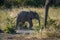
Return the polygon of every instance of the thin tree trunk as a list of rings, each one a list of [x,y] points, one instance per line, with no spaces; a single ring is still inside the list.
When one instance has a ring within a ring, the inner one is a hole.
[[[50,2],[49,0],[46,0],[45,9],[45,17],[44,26],[46,29],[47,25],[46,27],[47,23],[48,14]]]

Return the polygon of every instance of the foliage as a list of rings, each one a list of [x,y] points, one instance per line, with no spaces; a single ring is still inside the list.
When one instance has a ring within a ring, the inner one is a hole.
[[[14,30],[15,26],[13,22],[13,19],[7,18],[7,22],[5,30],[6,33],[15,33],[15,28]]]
[[[47,0],[0,0],[0,7],[3,8],[10,8],[11,9],[13,7],[17,7],[24,6],[28,6],[39,7],[43,7],[45,5],[45,1]],[[53,6],[57,7],[55,6],[60,6],[55,4],[55,1],[56,0],[52,0],[54,1],[53,4],[52,2]]]
[[[9,8],[22,6],[31,6],[40,7],[38,6],[42,7],[45,3],[45,0],[1,0],[0,3],[1,3],[0,6],[4,7],[5,8]]]
[[[56,24],[56,21],[58,21],[50,18],[49,17],[47,24],[48,26]]]
[[[55,30],[59,30],[60,28],[60,23],[57,19],[53,19],[49,18],[47,24],[47,28],[49,29],[51,27],[55,29]]]
[[[60,17],[60,8],[57,8],[55,9],[55,8],[51,8],[49,9],[49,16],[50,16],[50,18],[48,18],[48,23],[47,23],[47,26],[48,28],[47,28],[49,30],[49,28],[51,27],[51,29],[50,29],[51,30],[52,28],[60,29],[60,20],[59,17]],[[10,13],[9,11],[6,12],[6,10],[4,11],[4,10],[0,10],[0,18],[1,20],[0,20],[0,25],[2,24],[2,26],[0,26],[2,28],[2,27],[5,27],[6,30],[8,29],[9,31],[8,31],[9,33],[11,32],[12,33],[10,30],[10,29],[14,29],[15,32],[14,26],[15,26],[15,22],[13,22],[15,20],[15,18],[11,18],[11,17],[9,17],[8,13]],[[44,8],[42,9],[42,8],[37,8],[37,10],[36,11],[41,13],[38,14],[41,15],[42,18],[39,19],[43,19],[41,20],[41,27],[44,27]],[[36,25],[37,28],[36,29],[37,31],[39,31],[39,28],[34,20],[34,24]],[[52,32],[51,33],[47,33],[48,36],[50,34],[51,36],[56,34],[54,34],[55,32],[52,33]],[[14,9],[15,11],[12,10],[13,14],[15,16],[14,14],[16,13],[16,10],[18,12],[17,9]],[[30,9],[34,11],[35,10],[35,8],[28,8],[29,11]],[[18,26],[21,26],[22,24]],[[7,26],[5,27],[5,25]],[[10,28],[9,30],[8,28]],[[26,10],[26,9],[24,8]],[[57,14],[57,13],[59,13]],[[9,27],[7,28],[7,27]],[[20,9],[19,9],[20,10]],[[38,11],[37,10],[38,10]],[[57,10],[57,11],[56,11]],[[13,17],[13,16],[12,17]],[[55,18],[56,18],[56,19]],[[4,25],[4,26],[3,25]],[[35,26],[34,26],[35,27]],[[7,29],[6,28],[7,28]],[[52,30],[53,31],[53,30]],[[5,31],[6,32],[6,31]],[[9,31],[10,31],[10,32]],[[50,32],[50,31],[49,31]]]
[[[39,34],[39,32],[41,28],[42,27],[36,26],[34,27],[36,28],[34,28],[36,32],[38,32]]]
[[[14,27],[6,27],[5,30],[6,33],[15,33],[15,31]]]
[[[43,7],[45,5],[45,1],[47,0],[0,0],[0,7],[3,8],[10,8],[10,9],[14,7],[17,7],[18,8],[22,6],[26,6],[37,7]],[[54,2],[55,3],[52,3],[54,7],[58,6],[60,5],[56,5],[55,2],[55,0],[53,0]]]

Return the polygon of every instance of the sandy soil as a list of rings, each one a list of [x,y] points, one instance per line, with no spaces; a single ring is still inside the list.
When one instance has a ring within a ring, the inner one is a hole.
[[[46,38],[42,37],[39,37],[35,35],[22,34],[13,34],[1,33],[0,36],[0,40],[60,40],[60,37],[44,37]]]

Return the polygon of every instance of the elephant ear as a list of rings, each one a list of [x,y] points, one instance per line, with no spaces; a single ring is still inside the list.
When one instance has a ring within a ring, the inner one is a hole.
[[[33,18],[33,12],[31,10],[29,13],[29,17],[32,18]]]

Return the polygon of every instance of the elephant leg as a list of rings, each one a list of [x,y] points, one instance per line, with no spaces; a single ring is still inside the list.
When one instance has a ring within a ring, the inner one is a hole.
[[[31,19],[29,22],[29,29],[32,29],[33,24]]]
[[[24,23],[26,22],[21,22],[20,27],[20,29],[26,29],[24,27]]]
[[[16,25],[15,29],[17,29],[19,22],[18,20],[16,23]]]

